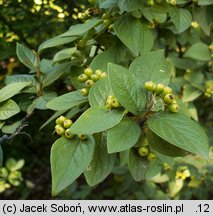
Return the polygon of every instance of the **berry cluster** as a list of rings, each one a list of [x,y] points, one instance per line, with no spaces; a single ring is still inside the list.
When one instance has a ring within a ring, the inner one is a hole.
[[[107,27],[109,31],[112,31],[113,29],[113,23],[112,25],[113,21],[111,15],[108,13],[104,13],[102,16],[103,24]]]
[[[165,104],[171,112],[175,113],[178,112],[179,108],[179,107],[176,100],[175,101],[175,97],[172,93],[172,88],[169,87],[164,85],[165,84],[160,83],[156,85],[155,83],[151,81],[147,81],[144,86],[144,87],[147,91],[151,91],[152,92],[156,95],[162,98],[163,99]]]
[[[89,88],[97,81],[101,79],[106,77],[107,75],[107,73],[100,70],[99,69],[95,71],[95,73],[92,72],[94,71],[90,68],[86,68],[84,71],[84,73],[79,76],[78,79],[81,82],[85,82],[85,88],[83,88],[81,89],[81,93],[83,96],[87,96],[89,92]]]
[[[213,80],[210,80],[206,82],[205,87],[206,88],[205,91],[204,96],[205,94],[205,96],[210,98],[213,94]]]
[[[55,131],[58,135],[63,136],[64,136],[68,139],[73,139],[75,135],[75,134],[72,133],[70,127],[71,127],[73,123],[74,122],[70,119],[65,118],[67,117],[61,116],[57,118],[56,121]],[[82,140],[86,140],[87,138],[87,136],[83,134],[78,134],[78,138]]]
[[[110,97],[109,95],[106,101],[106,107],[109,109],[116,108],[120,107],[120,103],[118,101],[115,96],[110,95]]]
[[[147,157],[147,160],[151,161],[156,159],[156,155],[152,152],[151,152],[149,147],[147,138],[144,138],[142,141],[142,146],[138,148],[138,154],[142,157]]]

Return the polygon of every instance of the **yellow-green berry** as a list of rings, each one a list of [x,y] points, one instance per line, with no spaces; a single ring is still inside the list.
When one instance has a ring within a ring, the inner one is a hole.
[[[166,94],[164,97],[164,101],[166,104],[170,104],[173,103],[174,99],[175,98],[173,94]]]
[[[79,139],[82,140],[86,140],[87,138],[88,137],[84,134],[78,134]]]
[[[66,119],[63,124],[64,128],[70,128],[73,123],[72,120],[68,119]]]
[[[96,74],[92,74],[91,77],[91,78],[94,82],[98,81],[100,77]]]
[[[88,77],[92,77],[90,76],[94,73],[93,72],[91,68],[87,68],[84,70],[84,75],[85,73]]]
[[[148,91],[152,91],[152,93],[155,89],[155,85],[154,82],[150,81],[147,81],[144,86],[144,88]]]
[[[89,92],[88,88],[82,88],[80,92],[81,92],[82,96],[87,96]]]
[[[143,157],[147,156],[149,153],[149,148],[147,146],[143,146],[139,148],[138,151],[139,155]]]
[[[61,116],[56,119],[56,124],[60,124],[63,125],[63,124],[66,119],[66,117],[65,116]]]
[[[172,92],[172,88],[171,88],[167,86],[166,86],[163,91],[163,94],[171,94]]]
[[[151,161],[155,160],[156,159],[156,155],[152,152],[150,152],[147,157],[148,160]]]
[[[99,69],[98,68],[95,72],[96,75],[100,76],[102,73],[103,72]]]
[[[61,126],[63,125],[57,124],[55,127],[55,132],[59,135],[63,135],[65,133],[65,129]]]
[[[105,72],[103,72],[102,74],[101,72],[100,79],[105,78],[107,77],[107,73]]]
[[[94,81],[90,79],[85,82],[86,87],[90,87],[89,88],[94,84]]]
[[[89,79],[87,75],[86,74],[83,74],[79,75],[78,79],[80,82],[84,82]]]
[[[117,99],[113,99],[111,103],[114,108],[118,108],[120,105],[120,104]]]
[[[155,93],[158,95],[159,95],[164,91],[165,85],[161,83],[160,83],[156,85],[155,89]]]
[[[171,112],[176,113],[177,111],[178,113],[179,107],[177,103],[173,103],[169,105],[168,108]]]
[[[66,129],[65,133],[65,137],[69,139],[70,139],[74,138],[74,134],[72,133],[70,129]]]

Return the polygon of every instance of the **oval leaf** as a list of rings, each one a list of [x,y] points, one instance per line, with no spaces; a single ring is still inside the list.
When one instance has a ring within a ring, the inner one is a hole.
[[[89,166],[84,173],[84,175],[88,184],[91,186],[93,186],[103,181],[111,172],[114,164],[115,158],[115,154],[110,154],[110,156],[107,152],[106,139],[102,134],[99,134],[96,139],[96,143],[95,152],[92,160]]]
[[[109,82],[107,78],[103,79],[102,79],[93,85],[89,92],[89,100],[90,106],[99,106],[97,105],[104,106],[106,104],[107,98],[110,95],[112,95],[112,91],[110,87]]]
[[[80,134],[91,134],[101,132],[110,128],[114,126],[120,122],[123,117],[124,114],[124,110],[119,110],[113,109],[115,110],[109,110],[105,107],[101,106],[95,106],[90,108],[81,115],[76,122],[72,125],[71,129],[73,133]]]
[[[211,55],[210,50],[209,50],[207,45],[201,42],[199,42],[194,44],[185,52],[184,57],[186,57],[197,60],[204,61],[210,61],[211,59]]]
[[[33,71],[36,71],[38,66],[37,62],[37,58],[36,53],[31,50],[23,45],[18,43],[17,42],[16,51],[17,55],[20,61],[26,66]]]
[[[87,97],[82,96],[80,92],[81,91],[74,91],[60,96],[55,98],[47,103],[47,108],[54,110],[66,110],[71,108],[77,105],[79,105],[86,102],[88,100]]]
[[[15,115],[20,112],[20,110],[18,106],[14,101],[9,99],[9,100],[6,101],[0,104],[0,120],[5,120]]]
[[[139,156],[139,155],[136,150],[137,149],[131,149],[129,156],[129,160],[128,164],[130,172],[132,176],[135,181],[143,181],[141,180],[145,179],[145,175],[147,171],[148,166],[148,162],[146,158],[144,157]]]
[[[118,124],[114,127],[110,129],[109,130],[107,134],[107,145],[108,153],[111,153],[124,151],[129,149],[133,146],[134,146],[138,139],[141,133],[141,130],[138,124],[134,121],[130,119],[124,119]]]
[[[83,173],[90,163],[94,154],[95,144],[94,138],[88,135],[87,140],[83,141],[76,139],[69,140],[63,137],[57,140],[53,145],[51,151],[51,161],[52,183],[52,195],[55,196],[64,189],[68,186],[74,181]]]
[[[148,126],[150,129],[152,131],[160,137],[173,145],[174,145],[189,152],[199,155],[207,159],[208,157],[208,139],[206,134],[200,126],[194,121],[187,117],[180,114],[164,113],[158,113],[150,118],[147,122]]]
[[[173,145],[162,139],[151,131],[149,130],[147,135],[149,145],[155,150],[160,153],[171,157],[175,157],[184,156],[188,154],[188,152],[183,150],[183,149],[177,147]]]
[[[145,54],[135,59],[130,66],[129,70],[131,71],[140,82],[143,86],[146,81],[150,81],[151,80],[154,82],[158,83],[162,83],[166,85],[168,85],[168,84],[170,80],[170,72],[168,68],[167,63],[165,59],[164,52],[163,50],[156,50],[158,51],[153,51]]]
[[[132,74],[125,68],[115,64],[109,64],[108,71],[108,75],[110,84],[113,92],[115,96],[121,104],[124,107],[129,111],[136,115],[137,115],[142,111],[144,110],[146,103],[146,97],[145,92],[143,88],[136,80]]]
[[[22,89],[31,84],[31,82],[15,82],[17,83],[13,83],[9,84],[1,89],[0,92],[0,102],[2,102],[10,98],[19,93]]]

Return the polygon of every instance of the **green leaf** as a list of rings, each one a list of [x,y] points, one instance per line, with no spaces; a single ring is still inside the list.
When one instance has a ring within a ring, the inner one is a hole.
[[[76,48],[72,48],[74,47],[70,48],[64,49],[58,52],[54,55],[53,61],[56,62],[68,59],[71,59],[72,53],[76,51]]]
[[[198,5],[209,5],[213,4],[213,1],[211,0],[198,0]]]
[[[4,125],[6,123],[4,121],[0,121],[0,128],[1,130]]]
[[[54,92],[51,92],[47,93],[43,93],[43,95],[37,98],[33,101],[33,104],[34,108],[38,109],[43,110],[47,109],[46,105],[48,102],[49,101],[57,97],[56,93]]]
[[[138,83],[133,75],[125,68],[118,65],[113,64],[109,64],[108,71],[108,76],[111,87],[113,92],[115,96],[121,104],[124,107],[129,111],[136,115],[140,113],[140,112],[144,110],[146,103],[146,97],[145,92],[142,86]]]
[[[147,122],[148,126],[150,129],[152,131],[160,137],[173,145],[192,153],[199,155],[205,158],[208,158],[208,138],[206,134],[202,128],[196,122],[185,116],[180,114],[164,113],[158,113],[150,118]]]
[[[115,154],[110,154],[110,156],[107,152],[106,140],[104,136],[101,134],[99,135],[98,135],[96,139],[96,143],[95,152],[92,160],[89,166],[84,173],[84,175],[89,186],[93,186],[96,185],[104,180],[111,172],[114,164],[115,158]]]
[[[14,101],[9,99],[10,100],[5,101],[1,103],[0,104],[0,120],[5,120],[15,115],[20,112],[20,110],[18,106]]]
[[[59,64],[55,65],[52,69],[45,77],[43,81],[43,87],[49,86],[51,84],[61,77],[63,74],[70,71],[71,63],[72,62],[65,62],[67,63]]]
[[[112,128],[108,130],[107,137],[107,145],[108,153],[112,153],[124,151],[129,149],[136,144],[137,141],[140,136],[141,132],[141,130],[138,124],[134,121],[130,119],[123,119],[121,122]]]
[[[112,95],[112,91],[110,87],[109,82],[107,78],[99,80],[96,84],[92,86],[92,87],[89,92],[89,100],[90,106],[98,106],[98,105],[102,106],[106,105],[106,101],[109,95]]]
[[[51,151],[51,161],[52,183],[52,195],[55,196],[60,192],[67,187],[77,179],[86,169],[89,165],[92,159],[94,152],[95,146],[95,142],[93,136],[87,136],[87,140],[82,141],[79,139],[75,139],[69,140],[63,137],[57,140],[53,145]]]
[[[193,101],[199,97],[202,93],[202,91],[198,90],[199,89],[192,87],[194,86],[189,85],[185,85],[183,88],[183,95],[182,100],[184,103],[188,102]]]
[[[18,83],[13,83],[9,84],[0,90],[0,102],[2,102],[12,97],[17,94],[24,88],[30,85],[32,83],[28,82],[16,82]]]
[[[72,126],[71,129],[73,133],[80,134],[91,134],[101,132],[110,128],[114,126],[120,122],[123,117],[124,113],[124,110],[116,110],[118,109],[109,110],[105,107],[99,106],[95,106],[90,108],[82,114]]]
[[[121,12],[127,11],[128,12],[134,11],[139,9],[142,5],[143,7],[143,2],[142,4],[141,0],[120,0],[118,1],[118,5],[119,7]]]
[[[1,144],[0,145],[0,166],[2,166],[3,162],[3,152]]]
[[[162,154],[172,157],[175,157],[184,156],[188,154],[188,152],[184,151],[184,150],[173,145],[162,139],[151,131],[149,130],[147,135],[149,146],[150,144],[151,148]]]
[[[185,57],[197,60],[204,61],[210,61],[211,59],[211,55],[207,45],[201,42],[198,42],[194,44],[185,52],[184,57]]]
[[[135,181],[143,181],[141,180],[145,179],[145,175],[147,171],[148,166],[148,162],[146,158],[144,157],[142,157],[138,154],[136,149],[131,149],[130,152],[129,156],[129,160],[128,164],[129,170],[132,176]]]
[[[38,66],[37,61],[36,53],[35,53],[31,50],[24,46],[24,45],[17,43],[16,50],[17,55],[20,61],[26,66],[33,71],[36,71]]]
[[[115,32],[118,37],[130,50],[135,56],[138,56],[141,49],[142,43],[142,33],[143,35],[142,25],[139,20],[135,18],[128,14],[124,14],[117,19],[114,24],[114,28]]]
[[[69,30],[61,35],[61,37],[68,37],[79,36],[85,33],[100,23],[101,23],[102,20],[100,19],[89,19],[88,21],[84,23],[78,24],[71,26]]]
[[[195,21],[197,21],[199,25],[206,35],[210,36],[211,27],[211,23],[208,19],[208,14],[207,7],[198,7],[200,8],[195,8],[194,12],[193,13]]]
[[[93,70],[94,71],[98,69],[99,69],[105,72],[107,71],[108,63],[114,63],[116,58],[116,53],[114,48],[110,48],[96,56],[91,63],[90,66]]]
[[[135,76],[138,81],[143,85],[144,85],[146,81],[150,81],[150,80],[157,83],[162,83],[166,85],[168,85],[168,84],[170,80],[170,72],[168,68],[167,63],[164,56],[164,51],[162,50],[156,50],[158,51],[153,51],[140,56],[134,60],[130,66],[130,70]]]
[[[14,122],[14,123],[10,125],[6,125],[2,128],[2,132],[6,134],[11,134],[15,133],[16,129],[18,128],[21,123],[21,121],[18,121]]]
[[[169,12],[170,18],[171,16],[171,21],[172,21],[176,29],[179,34],[183,32],[191,26],[192,18],[191,13],[186,9],[175,8],[171,8]]]
[[[61,37],[64,35],[62,34],[60,35],[59,35],[42,43],[39,47],[38,51],[40,54],[42,50],[43,51],[45,49],[50,48],[61,45],[68,43],[70,43],[74,41],[79,38],[79,36],[65,37]]]
[[[87,102],[87,98],[81,95],[80,91],[76,91],[68,93],[67,93],[58,97],[57,97],[50,101],[46,104],[46,107],[53,110],[67,110],[77,105],[83,104],[83,103]]]

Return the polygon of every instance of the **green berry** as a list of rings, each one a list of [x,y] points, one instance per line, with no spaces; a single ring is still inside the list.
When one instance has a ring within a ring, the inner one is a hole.
[[[89,3],[94,5],[95,3],[96,5],[96,0],[88,0]]]
[[[63,125],[63,124],[66,119],[66,117],[62,116],[58,117],[56,120],[56,124],[60,124]]]
[[[111,31],[114,29],[114,25],[112,24],[111,23],[108,27],[108,30]]]
[[[107,77],[107,73],[105,72],[103,72],[102,74],[101,72],[100,79],[105,78]]]
[[[80,92],[81,92],[82,96],[87,96],[89,92],[88,88],[82,88]]]
[[[96,75],[100,76],[103,72],[101,70],[97,69],[95,72]]]
[[[147,146],[143,146],[139,148],[138,151],[139,155],[143,157],[148,155],[149,153],[149,148]]]
[[[165,87],[163,91],[163,94],[171,94],[172,92],[172,88],[168,87]]]
[[[65,129],[61,126],[63,125],[57,124],[55,127],[55,132],[59,135],[63,135],[65,133]]]
[[[109,110],[110,109],[113,108],[112,101],[112,99],[107,99],[106,106]]]
[[[170,111],[174,113],[178,112],[179,108],[178,104],[177,103],[173,103],[168,106],[168,107]]]
[[[88,77],[92,77],[90,76],[94,73],[93,72],[91,68],[87,68],[84,70],[84,75],[85,73]]]
[[[78,134],[79,139],[82,140],[86,140],[87,138],[87,136],[83,134]]]
[[[158,95],[159,95],[164,91],[165,85],[161,83],[160,83],[156,85],[155,89],[155,93]]]
[[[113,99],[111,103],[113,107],[117,108],[121,105],[120,104],[117,99]]]
[[[170,104],[173,103],[174,99],[175,98],[173,94],[166,94],[164,97],[164,101],[166,104]]]
[[[111,24],[111,20],[109,19],[105,19],[104,18],[103,23],[105,26],[109,26]]]
[[[152,93],[155,89],[155,85],[154,82],[150,81],[147,81],[144,86],[144,88],[148,91],[152,91]]]
[[[108,13],[104,13],[102,16],[103,21],[105,19],[106,19],[110,18],[110,14]]]
[[[94,83],[94,81],[90,79],[85,82],[86,87],[91,87]]]
[[[74,135],[71,131],[70,129],[66,129],[65,133],[65,137],[69,139],[71,139],[75,136]]]
[[[109,96],[108,96],[107,100],[111,100],[115,99],[115,96],[111,95]]]
[[[91,78],[94,82],[99,80],[100,77],[96,74],[92,74],[91,77]]]
[[[143,136],[141,145],[144,146],[148,146],[148,141],[146,137],[144,137]]]
[[[156,159],[156,155],[152,152],[150,152],[147,157],[148,160],[151,161]]]
[[[68,119],[66,119],[63,124],[64,128],[70,128],[73,123],[72,120]]]
[[[88,42],[84,39],[82,39],[78,41],[77,46],[80,48],[84,48],[86,46],[86,42]]]
[[[80,82],[84,82],[89,79],[87,75],[85,74],[81,74],[78,78],[78,79]]]

